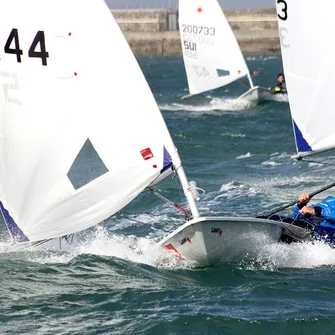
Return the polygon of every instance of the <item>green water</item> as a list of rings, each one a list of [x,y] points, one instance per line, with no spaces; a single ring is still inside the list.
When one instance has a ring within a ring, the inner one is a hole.
[[[322,244],[259,245],[255,254],[220,266],[200,269],[157,251],[154,244],[181,224],[183,218],[167,205],[147,194],[143,194],[120,213],[107,221],[103,228],[94,229],[81,235],[83,242],[74,245],[70,252],[0,253],[0,334],[316,334],[335,334],[334,279],[335,251]],[[189,180],[195,180],[206,192],[199,202],[201,214],[232,215],[257,215],[291,201],[303,190],[312,191],[332,181],[332,168],[310,163],[295,162],[289,157],[295,151],[288,103],[269,102],[254,108],[244,109],[231,98],[244,88],[238,83],[217,92],[204,101],[182,102],[179,97],[186,94],[186,80],[182,60],[178,58],[146,59],[139,60],[181,155]],[[282,70],[281,59],[277,57],[248,57],[249,69],[261,71],[254,83],[267,87],[275,83],[277,73]],[[174,181],[168,180],[158,186],[163,195],[185,205],[185,199],[181,197]],[[7,243],[5,227],[1,227],[2,241],[0,249],[4,249]]]

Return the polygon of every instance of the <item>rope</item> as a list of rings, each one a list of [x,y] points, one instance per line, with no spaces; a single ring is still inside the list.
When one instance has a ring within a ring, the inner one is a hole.
[[[180,200],[183,201],[183,193],[181,192],[181,188],[179,183],[176,178],[175,182],[180,196]]]
[[[171,201],[160,194],[156,191],[150,188],[147,190],[157,197],[162,200],[174,207],[176,208],[185,215],[185,219],[188,221],[192,219],[192,216],[190,212],[186,209],[180,205]]]
[[[243,83],[240,79],[238,82],[242,85],[248,88],[249,90],[250,88],[247,84]]]

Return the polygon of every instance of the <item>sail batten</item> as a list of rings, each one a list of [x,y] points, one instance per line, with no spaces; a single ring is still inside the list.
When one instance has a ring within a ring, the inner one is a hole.
[[[252,87],[252,82],[250,76],[249,71],[236,39],[222,10],[217,0],[201,0],[197,1],[189,0],[179,0],[179,27],[182,45],[183,56],[189,88],[190,96],[199,94],[225,86],[244,77],[248,77]]]
[[[0,47],[6,46],[0,54],[0,134],[4,139],[0,139],[0,199],[9,215],[27,240],[34,242],[69,235],[86,229],[106,219],[127,205],[167,168],[172,164],[180,165],[180,160],[168,130],[147,83],[122,33],[103,0],[0,0]]]
[[[292,118],[298,157],[305,157],[333,149],[335,145],[335,134],[334,130],[335,118],[335,106],[332,99],[335,70],[333,63],[335,58],[335,46],[333,42],[333,38],[335,31],[335,25],[332,10],[315,10],[314,4],[312,0],[289,1],[288,0],[277,1],[277,10],[283,62]],[[322,5],[323,9],[333,7],[333,0],[326,0]]]

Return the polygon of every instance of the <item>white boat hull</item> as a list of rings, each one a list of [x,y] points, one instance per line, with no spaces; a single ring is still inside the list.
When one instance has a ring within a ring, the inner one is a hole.
[[[229,262],[235,260],[240,257],[257,251],[260,243],[275,243],[280,241],[285,228],[282,223],[270,220],[250,218],[202,217],[189,221],[168,236],[159,243],[161,246],[176,252],[177,256],[194,262],[199,266],[206,266]]]
[[[247,102],[250,106],[255,106],[264,102],[267,101],[288,102],[287,94],[275,94],[270,90],[263,87],[262,87],[257,86],[250,89],[239,97],[237,100]]]

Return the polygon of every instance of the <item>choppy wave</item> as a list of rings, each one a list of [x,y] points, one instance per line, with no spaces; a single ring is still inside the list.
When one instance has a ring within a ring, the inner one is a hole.
[[[253,156],[249,151],[247,154],[241,155],[235,158],[238,160],[239,159],[244,159],[249,158]]]
[[[227,112],[238,111],[244,110],[253,107],[252,104],[248,103],[247,101],[234,99],[230,98],[213,98],[210,102],[206,102],[200,101],[197,103],[175,103],[162,105],[158,105],[161,110],[174,111],[181,111],[192,112],[200,114],[204,114],[214,112],[223,111]]]
[[[298,243],[286,244],[282,243],[270,244],[264,243],[258,244],[257,252],[253,256],[249,258],[246,256],[245,260],[240,263],[242,267],[252,270],[256,269],[269,270],[275,270],[283,268],[292,268],[309,269],[317,267],[331,266],[331,267],[335,266],[335,249],[333,249],[327,245],[321,242],[317,242],[313,243],[309,242],[310,243]]]
[[[94,233],[87,234],[86,238],[79,241],[75,239],[71,245],[67,245],[63,241],[63,250],[54,251],[58,248],[59,241],[55,240],[50,244],[47,243],[38,247],[27,249],[25,251],[11,252],[7,252],[7,248],[10,246],[10,242],[4,242],[0,243],[0,254],[2,259],[8,258],[44,264],[65,264],[82,255],[91,255],[113,257],[136,263],[146,264],[154,267],[168,269],[174,269],[189,268],[192,264],[185,260],[182,261],[169,251],[161,247],[152,239],[130,235],[126,236],[122,235],[113,234],[104,227],[98,227]]]
[[[277,56],[264,56],[260,55],[262,56],[250,56],[246,57],[247,61],[250,62],[256,62],[263,61],[265,62],[271,60],[277,60],[280,58]]]
[[[6,334],[96,334],[141,334],[184,333],[221,334],[223,329],[228,333],[268,333],[270,328],[272,333],[310,333],[312,328],[321,333],[334,333],[334,250],[320,243],[293,244],[267,243],[265,236],[250,235],[250,239],[256,246],[252,252],[229,258],[231,263],[207,268],[194,268],[192,264],[184,263],[163,249],[157,249],[156,243],[183,223],[184,217],[165,204],[139,197],[122,211],[107,221],[105,228],[93,229],[81,234],[79,239],[66,251],[39,250],[19,253],[4,252],[10,245],[0,233],[0,255],[1,333]],[[311,192],[333,181],[333,168],[314,163],[294,162],[290,157],[295,148],[289,106],[283,103],[268,102],[255,108],[241,110],[232,97],[225,99],[209,96],[200,102],[181,101],[179,97],[184,94],[186,83],[184,64],[181,58],[139,59],[158,102],[165,110],[163,114],[180,154],[189,179],[196,180],[206,193],[198,203],[201,215],[230,216],[253,216],[269,212],[296,199],[300,192],[307,191]],[[283,70],[280,57],[248,57],[250,69],[261,73],[254,78],[255,85],[267,87],[275,84],[277,74]],[[180,201],[178,189],[167,181],[169,186],[161,186],[166,196],[173,201]],[[312,200],[317,201],[335,190],[330,190]],[[246,153],[252,153],[250,158],[235,160]],[[148,121],[147,133],[154,126]],[[224,95],[233,94],[233,89]]]
[[[247,136],[244,134],[239,134],[227,132],[228,133],[221,133],[220,136],[225,137],[240,138],[244,138]]]

